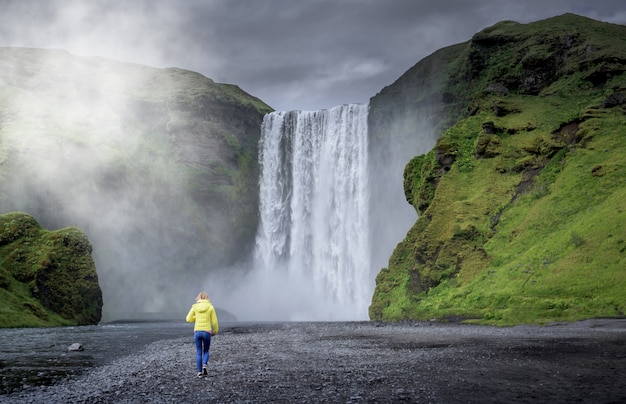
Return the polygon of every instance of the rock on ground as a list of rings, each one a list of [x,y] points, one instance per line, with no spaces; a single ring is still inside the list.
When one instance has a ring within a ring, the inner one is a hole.
[[[500,402],[626,402],[626,320],[590,320],[585,322],[538,327],[523,326],[504,328],[423,322],[394,324],[372,323],[301,323],[243,324],[227,328],[213,339],[208,377],[198,378],[195,367],[195,350],[192,337],[158,341],[147,346],[141,351],[52,386],[34,388],[0,398],[0,402],[24,403],[47,402],[131,403],[232,402],[297,402],[301,403],[338,402],[466,402],[471,403]]]

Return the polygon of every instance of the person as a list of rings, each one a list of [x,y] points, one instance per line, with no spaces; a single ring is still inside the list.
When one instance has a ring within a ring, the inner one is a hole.
[[[207,293],[203,291],[196,298],[196,302],[192,306],[186,317],[187,322],[194,322],[194,340],[196,347],[196,363],[199,377],[208,375],[207,368],[210,354],[209,353],[211,337],[217,334],[218,330],[218,319],[214,308],[208,297]]]

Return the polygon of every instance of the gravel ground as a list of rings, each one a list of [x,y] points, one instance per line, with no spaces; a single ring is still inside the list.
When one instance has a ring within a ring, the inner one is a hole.
[[[538,402],[564,403],[579,402],[599,403],[626,402],[626,319],[600,320],[540,327],[521,326],[505,328],[424,322],[394,324],[362,322],[242,324],[225,329],[212,340],[210,371],[207,377],[197,378],[192,337],[158,341],[144,347],[141,351],[52,386],[41,386],[0,397],[0,401],[13,403],[66,402],[110,403],[259,402],[347,402],[431,402],[435,403]]]

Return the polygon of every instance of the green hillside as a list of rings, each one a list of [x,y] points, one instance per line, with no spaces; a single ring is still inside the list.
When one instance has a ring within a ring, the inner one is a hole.
[[[405,195],[420,217],[393,253],[387,267],[380,271],[370,310],[372,320],[441,319],[461,318],[468,321],[501,325],[576,320],[600,316],[622,316],[626,311],[626,27],[599,22],[573,15],[565,15],[526,25],[506,21],[483,30],[467,42],[437,52],[417,65],[433,65],[445,59],[444,79],[440,69],[436,81],[439,93],[451,95],[435,103],[433,125],[445,128],[432,151],[411,159],[405,170]]]

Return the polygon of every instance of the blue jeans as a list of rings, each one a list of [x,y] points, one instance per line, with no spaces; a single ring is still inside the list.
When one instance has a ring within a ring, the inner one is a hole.
[[[209,353],[211,338],[211,334],[205,331],[196,331],[194,334],[194,340],[196,347],[197,354],[196,357],[196,361],[198,372],[202,372],[202,365],[208,364],[209,358]]]

